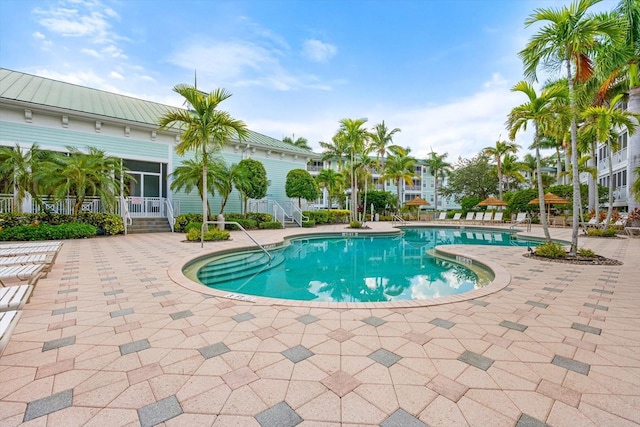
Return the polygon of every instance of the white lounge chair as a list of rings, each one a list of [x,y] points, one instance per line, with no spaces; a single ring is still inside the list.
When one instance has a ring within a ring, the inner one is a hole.
[[[600,224],[597,222],[597,218],[596,217],[592,217],[588,222],[583,222],[580,224],[585,232],[585,234],[587,230],[593,228],[598,228]]]
[[[8,266],[0,267],[0,285],[5,286],[4,280],[8,279],[28,280],[28,284],[35,285],[40,277],[45,266],[42,264],[27,264],[29,265]]]
[[[474,220],[477,223],[482,223],[483,217],[483,212],[476,212]]]
[[[466,215],[465,221],[469,222],[473,222],[474,218],[474,212],[468,212]]]
[[[527,213],[525,212],[518,212],[518,213],[514,222],[515,223],[521,223],[527,220]]]
[[[503,212],[496,212],[494,217],[492,221],[495,223],[502,223],[503,221]]]
[[[483,225],[485,222],[489,223],[492,221],[493,213],[494,212],[485,212],[482,220]]]
[[[461,215],[463,214],[459,213],[455,213],[452,219],[452,222],[459,222],[461,219]]]
[[[48,254],[32,254],[34,255],[10,256],[4,257],[0,257],[0,266],[20,265],[31,264],[42,264],[47,263]]]
[[[21,310],[30,298],[34,288],[32,285],[19,285],[17,286],[12,286],[0,288],[0,312],[12,310]]]
[[[5,349],[5,348],[9,341],[11,335],[17,324],[22,312],[13,310],[11,311],[0,312],[0,357]]]
[[[435,220],[440,221],[445,221],[446,219],[446,212],[442,212],[438,215],[440,216]]]
[[[625,231],[629,237],[629,238],[640,237],[640,227],[625,227]]]
[[[31,242],[9,243],[0,243],[0,249],[16,249],[25,248],[29,249],[33,248],[50,247],[61,247],[62,242],[58,241],[43,241],[41,242]]]

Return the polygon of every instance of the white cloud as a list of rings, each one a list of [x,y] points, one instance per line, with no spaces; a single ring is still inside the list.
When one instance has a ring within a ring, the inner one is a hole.
[[[43,34],[37,31],[33,33],[33,37],[36,39],[38,39],[42,40],[46,39],[46,36]]]
[[[302,55],[306,58],[312,61],[317,62],[325,62],[333,57],[337,52],[337,47],[331,44],[322,42],[322,41],[315,39],[309,39],[304,41],[303,46]]]
[[[126,59],[127,57],[123,52],[122,50],[113,45],[109,45],[101,50],[101,52],[113,58],[117,58]]]
[[[92,56],[98,58],[100,57],[99,53],[96,50],[87,48],[83,48],[82,50],[81,48],[81,52],[90,56]]]
[[[119,73],[115,71],[113,71],[108,75],[112,78],[116,79],[120,79],[120,80],[124,79],[124,76]]]

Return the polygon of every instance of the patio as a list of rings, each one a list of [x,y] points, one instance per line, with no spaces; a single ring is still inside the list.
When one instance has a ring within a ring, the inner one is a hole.
[[[250,245],[242,232],[232,232],[232,241],[200,244],[183,243],[183,233],[142,234],[65,242],[48,277],[40,280],[0,361],[0,425],[57,426],[295,426],[465,426],[628,426],[640,424],[640,280],[640,239],[606,239],[580,238],[580,245],[623,262],[622,266],[581,266],[531,260],[522,256],[526,247],[465,246],[464,253],[503,266],[512,278],[506,289],[468,301],[423,307],[399,304],[336,307],[317,304],[271,304],[233,300],[195,291],[175,283],[170,276],[186,259],[218,249]],[[277,243],[284,234],[309,233],[309,229],[259,230],[251,233],[262,244]],[[552,237],[569,240],[571,229],[551,229]],[[343,226],[319,227],[311,231],[346,231]],[[390,223],[368,223],[375,230],[390,230]],[[533,227],[531,235],[543,235],[540,227]]]

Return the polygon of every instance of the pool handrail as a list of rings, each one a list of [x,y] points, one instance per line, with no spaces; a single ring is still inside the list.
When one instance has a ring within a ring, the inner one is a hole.
[[[269,265],[271,265],[272,259],[272,255],[258,242],[254,239],[242,225],[237,222],[233,221],[221,220],[214,221],[205,221],[203,225],[203,229],[210,224],[222,224],[224,229],[224,224],[231,224],[235,225],[247,235],[269,258]],[[204,243],[204,239],[201,238],[201,248],[203,248]]]
[[[392,226],[396,223],[394,222],[398,222],[402,225],[404,225],[406,224],[406,220],[401,216],[397,214],[392,214]]]

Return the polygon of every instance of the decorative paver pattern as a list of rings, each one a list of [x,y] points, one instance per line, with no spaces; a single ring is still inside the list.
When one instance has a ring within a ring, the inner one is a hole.
[[[47,277],[41,278],[0,360],[0,425],[99,426],[103,425],[230,426],[306,425],[313,426],[507,426],[511,427],[640,425],[640,351],[640,294],[636,286],[640,262],[640,239],[580,239],[580,246],[624,262],[619,266],[575,266],[523,258],[526,247],[446,246],[442,248],[501,268],[495,275],[509,285],[496,293],[482,289],[466,298],[444,298],[437,306],[415,303],[347,304],[267,300],[241,301],[179,279],[180,268],[187,260],[215,251],[252,245],[242,233],[232,232],[232,241],[196,245],[183,243],[184,235],[175,232],[66,241]],[[308,228],[251,232],[261,244],[278,244],[284,235],[309,232]],[[550,229],[553,238],[570,240],[571,229]],[[392,231],[391,223],[370,223],[371,231]],[[316,231],[344,232],[344,225],[316,227]],[[543,231],[534,225],[531,235],[541,237]]]

